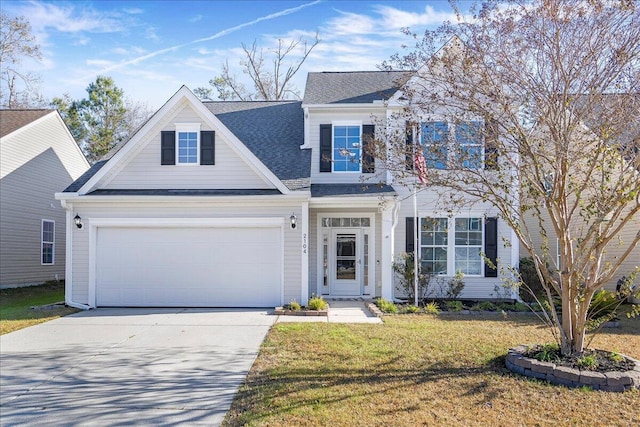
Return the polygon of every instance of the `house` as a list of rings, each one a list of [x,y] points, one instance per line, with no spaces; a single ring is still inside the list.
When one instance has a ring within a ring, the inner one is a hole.
[[[411,189],[398,183],[370,154],[368,145],[373,137],[382,135],[390,112],[401,105],[393,102],[405,76],[398,71],[309,73],[303,102],[201,102],[184,86],[133,136],[115,149],[57,196],[67,209],[67,218],[78,222],[68,228],[66,302],[74,307],[130,306],[274,307],[294,300],[305,303],[312,294],[333,298],[356,297],[399,297],[392,265],[398,254],[415,248],[414,227],[420,226],[418,240],[424,265],[447,277],[463,269],[466,283],[463,298],[491,298],[505,270],[486,266],[482,252],[502,266],[516,265],[519,248],[509,228],[484,204],[450,214],[438,210],[437,201],[427,190],[419,193],[414,207]]]
[[[0,110],[0,287],[40,284],[48,280],[65,280],[65,241],[67,224],[65,211],[54,197],[55,193],[80,177],[90,166],[56,110]]]

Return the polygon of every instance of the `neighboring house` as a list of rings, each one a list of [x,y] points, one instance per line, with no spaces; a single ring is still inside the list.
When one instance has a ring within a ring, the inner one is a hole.
[[[481,252],[498,261],[499,266],[517,265],[518,247],[510,230],[486,205],[459,212],[450,217],[437,209],[435,197],[426,190],[418,194],[416,221],[410,189],[396,183],[369,154],[367,143],[373,135],[382,136],[381,124],[399,104],[383,102],[398,97],[398,82],[404,75],[398,72],[309,73],[303,102],[202,102],[183,86],[139,131],[57,196],[68,209],[67,220],[78,219],[79,226],[68,227],[67,304],[82,308],[101,306],[141,306],[274,307],[294,300],[305,303],[312,294],[334,297],[393,298],[400,295],[395,289],[392,263],[401,252],[414,250],[413,227],[422,224],[418,245],[426,266],[448,277],[460,269],[465,272],[464,298],[492,298],[504,270],[485,267]]]
[[[66,218],[65,211],[55,197],[55,193],[65,188],[84,173],[90,166],[56,110],[0,110],[0,287],[40,284],[48,280],[61,280],[65,278],[65,254]]]

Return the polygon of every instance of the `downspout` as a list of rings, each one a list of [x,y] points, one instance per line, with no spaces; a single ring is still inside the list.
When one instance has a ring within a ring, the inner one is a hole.
[[[65,251],[65,305],[82,310],[89,310],[91,306],[75,302],[71,299],[73,278],[72,275],[72,256],[73,234],[73,226],[74,222],[72,217],[73,213],[73,204],[67,203],[64,199],[60,201],[62,206],[66,211],[66,228]]]

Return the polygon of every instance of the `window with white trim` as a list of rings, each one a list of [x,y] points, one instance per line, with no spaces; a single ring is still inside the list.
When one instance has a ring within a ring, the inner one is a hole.
[[[181,165],[198,165],[200,161],[200,123],[194,123],[192,124],[176,124],[176,164]]]
[[[432,274],[453,276],[458,271],[471,276],[482,276],[483,262],[482,256],[484,239],[483,218],[477,217],[461,217],[451,220],[444,218],[422,218],[419,236],[421,265],[425,272]]]
[[[41,225],[41,263],[44,265],[54,265],[55,245],[55,222],[50,220],[44,220],[43,218]]]
[[[445,169],[460,166],[471,169],[480,169],[483,164],[483,121],[470,121],[454,124],[443,121],[430,121],[421,123],[419,140],[422,146],[426,167],[433,169]]]
[[[361,172],[361,160],[362,146],[361,139],[362,129],[361,125],[334,125],[333,128],[332,158],[333,172]]]

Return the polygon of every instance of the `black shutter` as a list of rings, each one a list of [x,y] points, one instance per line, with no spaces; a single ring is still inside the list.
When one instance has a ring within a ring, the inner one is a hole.
[[[200,165],[215,165],[215,131],[201,131],[200,138]]]
[[[414,169],[414,140],[413,142],[414,134],[414,123],[407,122],[406,127],[405,151],[406,170],[411,171]]]
[[[485,222],[485,246],[484,250],[486,258],[490,260],[496,268],[492,268],[487,264],[485,264],[485,277],[497,277],[498,273],[497,266],[498,235],[497,234],[497,218],[493,217],[491,218],[487,218]]]
[[[490,170],[498,170],[498,126],[497,122],[493,119],[487,119],[485,122],[485,169]]]
[[[405,229],[406,235],[406,244],[405,249],[406,253],[413,253],[415,249],[414,229],[416,222],[413,217],[406,217],[406,225]]]
[[[175,165],[175,131],[161,131],[161,165]]]
[[[362,173],[375,173],[375,159],[373,154],[375,150],[374,141],[375,125],[363,125],[362,130],[363,152]]]
[[[332,155],[331,151],[332,145],[332,124],[321,124],[320,127],[320,172],[331,172],[332,169],[331,164]]]

